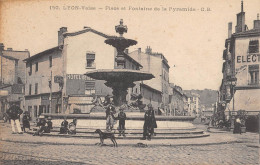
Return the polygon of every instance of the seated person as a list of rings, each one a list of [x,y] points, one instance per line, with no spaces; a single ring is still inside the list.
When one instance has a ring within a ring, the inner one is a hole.
[[[71,134],[76,134],[76,130],[77,120],[75,117],[73,120],[69,125],[68,133]]]
[[[39,129],[32,135],[34,136],[38,136],[36,135],[42,136],[44,132],[45,133],[50,133],[50,130],[53,129],[51,119],[51,117],[48,117],[48,121],[45,121],[47,120],[43,117],[44,118],[40,117],[38,123],[37,121],[37,126],[39,126]]]
[[[50,133],[51,129],[53,129],[52,122],[51,120],[53,119],[49,116],[47,119],[47,124],[46,122],[47,126],[45,126],[44,132],[46,133]]]
[[[25,133],[26,132],[25,129],[25,128],[29,128],[27,129],[32,130],[30,128],[30,124],[29,120],[30,120],[29,112],[27,110],[26,113],[25,111],[22,119],[23,125],[22,129]]]
[[[41,136],[42,135],[44,130],[44,126],[46,125],[46,121],[44,117],[42,116],[41,115],[38,119],[36,126],[40,127],[39,128],[33,135],[34,136],[40,135]]]
[[[67,134],[68,132],[68,122],[66,118],[63,119],[65,120],[61,123],[60,134]]]

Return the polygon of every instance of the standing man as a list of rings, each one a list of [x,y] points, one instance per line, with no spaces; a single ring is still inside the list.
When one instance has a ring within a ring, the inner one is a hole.
[[[116,113],[114,106],[113,107],[112,103],[110,103],[107,108],[106,111],[106,129],[108,132],[112,131],[113,127],[115,123],[115,118],[114,114]]]
[[[122,133],[124,138],[125,136],[125,125],[126,115],[124,111],[124,108],[122,107],[121,106],[119,110],[121,111],[118,113],[118,115],[117,119],[119,120],[119,124],[118,128],[119,132],[119,136],[121,136]]]
[[[142,137],[141,140],[151,140],[151,135],[154,134],[154,128],[157,128],[157,126],[154,113],[153,109],[151,104],[148,104],[148,109],[145,113],[144,118],[143,135],[143,139]]]
[[[15,134],[16,132],[15,127],[15,123],[19,134],[23,134],[23,132],[22,132],[19,119],[20,119],[20,116],[23,112],[17,105],[13,103],[7,111],[7,113],[9,116],[11,120],[12,133]]]

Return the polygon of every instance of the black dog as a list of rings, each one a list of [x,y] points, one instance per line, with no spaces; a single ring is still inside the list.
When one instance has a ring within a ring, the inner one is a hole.
[[[104,139],[110,138],[113,143],[113,146],[116,147],[117,147],[117,142],[116,142],[114,134],[111,132],[103,132],[99,129],[98,129],[94,132],[97,133],[98,133],[100,138],[100,145],[102,146],[104,142]]]

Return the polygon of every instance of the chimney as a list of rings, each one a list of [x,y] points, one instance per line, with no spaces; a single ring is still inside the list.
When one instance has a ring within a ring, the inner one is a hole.
[[[138,62],[142,61],[141,60],[141,48],[138,48]]]
[[[241,2],[241,12],[237,14],[237,23],[235,31],[236,33],[243,32],[246,30],[245,19],[245,12],[243,10],[243,0]]]
[[[231,38],[232,32],[232,22],[229,22],[228,25],[228,38]]]
[[[67,32],[67,27],[61,27],[59,31],[58,32],[58,46],[60,46],[64,44],[63,41],[64,43],[64,38],[63,33]]]
[[[3,51],[4,49],[4,44],[2,43],[0,43],[0,51]]]
[[[138,54],[142,53],[141,52],[141,48],[138,48]]]
[[[127,55],[129,53],[129,49],[125,49],[124,53],[125,52]]]
[[[257,15],[257,20],[254,20],[254,29],[260,29],[260,23],[259,16],[259,12]]]
[[[150,46],[147,46],[145,53],[147,54],[151,54],[152,52],[152,48],[151,50]]]
[[[14,49],[10,48],[7,48],[7,51],[12,51]]]

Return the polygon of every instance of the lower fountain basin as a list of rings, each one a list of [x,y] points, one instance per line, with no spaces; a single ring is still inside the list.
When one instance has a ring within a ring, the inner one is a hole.
[[[101,129],[106,129],[106,121],[105,112],[94,112],[90,114],[71,114],[67,115],[61,114],[42,114],[46,117],[51,116],[53,120],[52,120],[54,128],[55,127],[60,127],[62,121],[65,116],[67,117],[68,122],[72,122],[73,117],[78,119],[77,128]],[[192,123],[192,122],[195,118],[196,117],[186,116],[156,116],[157,125],[157,129],[178,130],[190,130],[195,129],[195,127]],[[125,123],[126,129],[143,129],[144,119],[144,113],[140,112],[126,112],[127,119]],[[117,128],[118,124],[118,120],[116,124],[115,123],[115,128]]]

